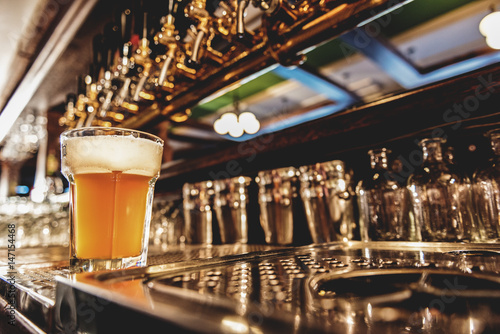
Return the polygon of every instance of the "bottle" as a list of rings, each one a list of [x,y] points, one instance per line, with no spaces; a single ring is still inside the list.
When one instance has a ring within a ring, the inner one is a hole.
[[[389,168],[388,163],[388,156],[391,151],[384,148],[369,151],[371,172],[367,177],[359,181],[356,190],[358,201],[360,218],[360,232],[362,241],[396,241],[409,240],[410,234],[410,229],[408,213],[408,193],[405,185],[397,182]]]
[[[472,209],[471,183],[468,177],[458,171],[455,165],[448,162],[443,159],[442,146],[446,141],[441,138],[427,138],[420,141],[423,154],[423,162],[409,178],[407,186],[409,190],[413,217],[415,221],[417,241],[472,241],[476,235],[476,229]]]
[[[489,137],[493,153],[493,156],[486,167],[478,168],[473,175],[473,194],[475,209],[478,216],[480,229],[481,241],[488,242],[495,242],[500,240],[500,150],[500,129],[495,129],[490,131],[485,134]]]

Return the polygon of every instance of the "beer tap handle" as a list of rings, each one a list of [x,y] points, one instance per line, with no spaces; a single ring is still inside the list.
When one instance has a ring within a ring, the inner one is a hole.
[[[158,84],[161,86],[165,83],[167,76],[168,71],[171,65],[175,55],[174,49],[169,49],[169,51],[162,65],[158,79]],[[170,55],[173,53],[174,55]]]
[[[273,12],[278,8],[280,4],[280,0],[254,0],[252,1],[255,7],[259,8],[267,14],[271,14]]]
[[[196,28],[195,40],[194,40],[191,52],[191,56],[187,58],[185,64],[187,67],[195,69],[199,67],[200,50],[204,40],[208,33],[209,26],[211,18],[209,13],[206,9],[206,0],[192,0],[190,4],[185,9],[187,15],[196,21],[198,21],[198,24]]]
[[[131,78],[125,78],[125,79],[121,88],[118,94],[115,99],[115,102],[117,106],[121,106],[127,97],[129,92],[129,88],[131,83]]]
[[[205,32],[202,30],[198,30],[196,36],[195,40],[193,44],[192,53],[189,59],[188,57],[186,65],[191,68],[195,69],[199,67],[199,56],[200,50],[203,40],[205,36]]]
[[[238,2],[237,11],[236,30],[237,36],[241,38],[244,37],[245,33],[244,17],[244,13],[246,9],[249,4],[250,0],[239,0]]]
[[[165,20],[163,26],[160,31],[156,34],[155,39],[156,42],[163,44],[167,47],[167,51],[164,57],[164,60],[161,66],[160,72],[158,78],[158,85],[163,86],[166,81],[168,72],[171,67],[174,60],[175,60],[176,54],[178,47],[178,40],[181,40],[175,25],[175,20],[179,4],[179,0],[169,0],[168,13],[165,17]]]
[[[121,61],[120,68],[121,75],[126,75],[128,72],[130,64],[129,58],[131,49],[132,26],[133,26],[132,6],[125,6],[121,12],[119,17],[120,27],[120,35],[121,41],[119,50]]]
[[[113,98],[113,92],[114,91],[110,90],[108,91],[107,92],[105,98],[100,108],[99,117],[103,118],[106,117],[107,114],[111,107],[111,103]]]
[[[138,63],[142,65],[143,69],[138,83],[136,85],[135,91],[133,97],[133,101],[139,101],[140,97],[140,94],[142,91],[146,82],[147,82],[152,66],[152,61],[149,56],[151,49],[149,48],[148,31],[148,13],[144,11],[143,15],[143,19],[142,38],[137,53]]]

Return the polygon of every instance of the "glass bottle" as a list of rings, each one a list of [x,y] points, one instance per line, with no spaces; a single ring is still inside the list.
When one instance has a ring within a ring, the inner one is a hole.
[[[446,141],[441,138],[427,138],[420,141],[423,154],[423,162],[421,166],[416,168],[408,180],[413,217],[415,221],[417,240],[426,241],[471,241],[476,234],[472,211],[472,201],[470,180],[456,169],[455,165],[446,162],[443,157],[442,146]]]
[[[408,215],[408,193],[405,186],[396,181],[393,174],[389,169],[388,164],[388,155],[391,151],[384,148],[369,151],[371,172],[368,177],[360,181],[357,186],[356,191],[358,199],[360,219],[360,232],[362,241],[386,241],[409,240],[410,230]]]
[[[473,175],[473,195],[475,207],[478,217],[481,229],[481,240],[487,242],[494,242],[500,240],[500,129],[495,129],[488,132],[487,135],[489,138],[494,156],[489,160],[489,164],[484,168],[478,168]]]

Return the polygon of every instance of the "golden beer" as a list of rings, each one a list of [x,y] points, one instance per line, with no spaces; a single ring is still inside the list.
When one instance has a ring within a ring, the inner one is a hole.
[[[61,134],[62,162],[62,171],[70,183],[70,208],[71,212],[70,237],[70,263],[83,271],[124,268],[132,266],[142,266],[146,263],[151,207],[155,182],[159,174],[163,147],[163,141],[155,136],[137,131],[113,128],[100,128],[95,127],[71,130]]]

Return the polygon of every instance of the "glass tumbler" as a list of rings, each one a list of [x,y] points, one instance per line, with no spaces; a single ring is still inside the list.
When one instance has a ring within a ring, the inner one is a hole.
[[[259,186],[260,222],[265,234],[266,243],[271,244],[287,245],[293,243],[293,202],[295,197],[297,197],[298,180],[299,170],[293,167],[275,169],[259,172],[256,180]]]
[[[84,271],[115,269],[146,265],[152,205],[155,182],[159,175],[162,158],[163,140],[150,134],[128,129],[92,127],[70,130],[61,134],[62,172],[70,183],[70,264],[76,269]]]
[[[214,197],[214,189],[212,181],[203,181],[201,182],[183,184],[183,200],[184,222],[184,233],[187,244],[212,244],[213,239],[212,230],[212,208]]]
[[[225,244],[238,243],[247,243],[248,239],[247,205],[248,199],[248,192],[247,187],[251,180],[249,177],[240,176],[232,178],[214,181],[215,199],[214,206],[220,230],[221,242]]]
[[[423,154],[423,162],[408,179],[408,187],[410,195],[413,216],[415,223],[417,240],[422,241],[470,241],[477,238],[477,230],[472,211],[472,201],[470,180],[456,168],[455,164],[447,163],[443,158],[442,145],[446,141],[441,138],[428,138],[420,141]]]
[[[346,170],[344,162],[337,160],[336,160],[300,167],[300,193],[304,206],[306,217],[313,242],[318,243],[337,241],[348,241],[354,239],[354,233],[356,226],[353,210],[353,201],[352,176],[350,171]]]
[[[483,168],[478,168],[473,175],[473,193],[475,208],[478,216],[481,229],[481,240],[487,242],[495,242],[500,241],[500,129],[495,129],[490,131],[486,134],[489,138],[494,156],[489,160],[489,164]]]
[[[410,228],[408,213],[408,193],[405,185],[398,182],[394,177],[388,167],[388,155],[391,152],[385,148],[369,150],[371,172],[367,177],[358,182],[356,190],[359,205],[360,221],[360,234],[363,241],[386,241],[409,240]]]

